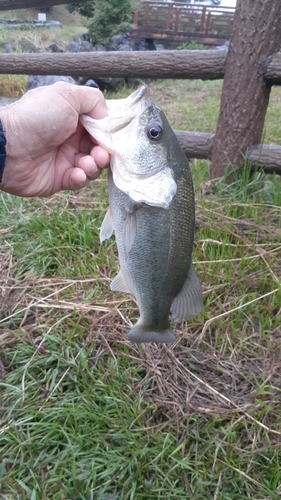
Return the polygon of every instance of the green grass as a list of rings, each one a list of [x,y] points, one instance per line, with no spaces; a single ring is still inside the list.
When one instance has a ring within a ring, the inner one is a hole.
[[[99,228],[107,207],[106,182],[105,177],[78,193],[59,194],[48,200],[25,200],[4,194],[0,195],[0,295],[0,355],[5,371],[1,378],[0,445],[0,498],[24,500],[114,500],[183,500],[187,498],[199,500],[279,500],[281,493],[280,467],[281,409],[280,343],[281,287],[281,186],[280,177],[258,173],[251,175],[246,165],[242,175],[237,175],[230,186],[222,180],[214,186],[209,184],[208,161],[197,160],[191,163],[196,191],[197,232],[193,258],[204,293],[204,310],[198,317],[176,328],[177,343],[173,346],[133,346],[125,341],[126,330],[139,314],[135,302],[128,296],[111,292],[108,286],[118,267],[114,240],[99,245]],[[150,84],[150,95],[164,110],[174,128],[213,132],[218,111],[221,82],[191,82],[160,81]],[[274,89],[266,123],[265,141],[279,142],[279,133],[276,125],[280,111],[280,89]],[[127,96],[129,90],[123,89],[115,97]]]

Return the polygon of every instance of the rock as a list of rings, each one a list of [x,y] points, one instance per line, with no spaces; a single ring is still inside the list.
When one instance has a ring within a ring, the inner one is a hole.
[[[102,91],[106,90],[108,91],[112,91],[121,88],[125,86],[125,79],[121,78],[98,78],[94,77],[94,81],[98,84],[98,88]]]
[[[12,53],[15,49],[14,45],[10,43],[6,42],[3,45],[3,49],[5,53]]]
[[[133,50],[138,51],[142,51],[146,50],[146,43],[145,39],[137,37],[134,37],[134,41]]]
[[[81,35],[80,36],[81,40],[88,41],[88,42],[92,42],[91,35],[89,33],[85,33]]]
[[[81,43],[81,47],[82,51],[88,52],[93,51],[93,44],[91,42],[84,40],[82,40]]]
[[[146,44],[146,50],[150,51],[152,50],[156,50],[156,46],[153,39],[147,38],[146,40],[145,38]]]
[[[99,88],[98,84],[94,81],[94,80],[90,79],[86,81],[85,86],[91,87],[94,88]]]
[[[79,42],[72,40],[74,41],[72,41],[67,45],[66,50],[73,53],[77,53],[80,52],[80,46]]]
[[[123,33],[116,35],[112,37],[109,46],[109,50],[117,51],[124,50],[135,50],[134,45],[135,47],[135,40],[130,34],[130,32],[123,32]],[[126,48],[122,48],[122,47],[126,46]]]
[[[88,52],[93,51],[93,44],[89,41],[88,41],[81,37],[76,37],[67,45],[67,49],[66,50],[70,52],[76,52],[74,53],[81,52]]]
[[[44,27],[45,28],[58,27],[62,27],[61,23],[57,21],[46,21],[48,22],[42,21],[37,21],[39,22],[34,22],[32,25],[33,28],[40,28]]]
[[[56,43],[53,43],[49,45],[46,50],[49,52],[53,53],[57,53],[62,52],[64,51],[60,48],[58,46]]]
[[[110,50],[117,51],[119,50],[119,47],[123,42],[124,44],[125,34],[118,34],[120,35],[115,35],[111,38],[110,49]]]
[[[123,51],[152,50],[156,50],[156,46],[153,39],[147,38],[149,39],[144,39],[137,37],[131,36],[130,32],[123,32],[123,33],[113,36],[109,45],[108,49],[114,51]]]
[[[133,51],[133,48],[128,44],[121,44],[119,47],[118,51]]]
[[[43,75],[29,75],[25,91],[27,92],[27,91],[38,87],[51,85],[59,81],[62,81],[73,84],[76,84],[76,82],[72,77],[68,76]]]
[[[229,47],[229,41],[226,41],[223,45],[217,46],[216,47],[217,50],[224,51],[228,51]]]
[[[103,45],[99,44],[97,44],[94,46],[94,50],[99,51],[106,51],[106,49]]]
[[[147,79],[131,78],[126,78],[125,81],[126,85],[130,87],[136,88],[143,85],[143,84],[147,84],[151,83],[151,79]]]

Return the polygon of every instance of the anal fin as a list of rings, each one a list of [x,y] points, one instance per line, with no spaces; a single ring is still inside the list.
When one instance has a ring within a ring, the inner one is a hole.
[[[201,287],[193,266],[191,263],[186,280],[180,292],[174,299],[172,303],[172,318],[175,323],[180,323],[195,316],[201,312],[203,305],[203,299]]]
[[[113,280],[110,285],[110,289],[113,291],[128,293],[131,293],[125,281],[121,269]]]

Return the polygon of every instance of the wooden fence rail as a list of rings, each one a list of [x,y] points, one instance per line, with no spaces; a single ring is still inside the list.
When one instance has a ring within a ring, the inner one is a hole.
[[[0,74],[20,74],[88,76],[93,78],[104,77],[118,77],[129,78],[133,77],[146,78],[200,79],[205,80],[223,79],[224,69],[226,58],[226,51],[209,50],[205,51],[177,51],[155,51],[122,52],[61,53],[57,54],[43,53],[29,54],[25,53],[19,54],[0,54]],[[214,135],[200,133],[176,131],[180,144],[188,158],[211,158]],[[281,175],[281,146],[256,145],[248,149],[248,157],[254,167],[263,167],[266,172],[276,172]],[[276,53],[261,64],[260,71],[263,76],[270,84],[275,83],[281,84],[281,53]]]
[[[0,54],[0,74],[69,75],[73,76],[86,75],[93,77],[155,78],[192,79],[212,80],[223,78],[226,52],[213,50],[207,51],[176,51],[164,51],[98,52],[66,53],[22,53]]]
[[[175,130],[176,135],[180,145],[184,152],[187,158],[191,159],[195,158],[200,159],[211,159],[214,139],[216,134],[207,133],[189,132]],[[274,172],[281,175],[281,146],[275,145],[255,145],[248,148],[246,156],[251,165],[254,169],[261,168],[267,173],[272,173]]]
[[[0,74],[16,74],[61,75],[103,77],[144,78],[191,79],[212,80],[223,79],[226,59],[226,51],[210,50],[205,51],[171,50],[172,51],[102,52],[64,53],[53,54],[49,53],[14,53],[8,54],[0,53]],[[260,66],[260,73],[269,84],[281,85],[281,53],[277,53],[262,62]]]
[[[24,74],[88,76],[94,78],[106,76],[111,77],[170,78],[181,78],[210,80],[219,79],[224,77],[226,59],[226,51],[165,51],[161,52],[106,52],[51,54],[42,53],[38,54],[0,54],[0,74]],[[225,13],[221,13],[213,19],[207,7],[202,9],[201,5],[197,5],[191,20],[190,15],[190,10],[181,4],[161,4],[161,9],[166,8],[164,32],[172,30],[177,33],[192,28],[194,32],[214,37],[218,31],[228,37],[232,22],[231,15],[226,23]],[[175,131],[187,158],[211,158],[215,135],[190,132]],[[248,157],[254,167],[263,167],[266,172],[274,171],[281,175],[281,146],[258,145],[248,146],[247,153]],[[259,75],[267,82],[269,87],[274,84],[281,84],[281,53],[275,53],[263,61],[259,61]],[[156,19],[153,15],[147,16],[147,12],[161,2],[149,2],[145,0],[143,14],[135,12],[135,24],[148,27],[153,22],[155,27]],[[12,8],[41,7],[41,0],[15,0]],[[12,4],[6,0],[0,0],[0,11],[10,9]],[[45,0],[44,5],[50,6],[66,3],[61,0]]]

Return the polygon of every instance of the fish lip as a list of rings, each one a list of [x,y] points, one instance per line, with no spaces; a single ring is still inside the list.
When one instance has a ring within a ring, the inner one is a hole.
[[[148,99],[143,99],[147,91],[147,86],[142,86],[131,94],[131,95],[124,99],[107,101],[108,114],[105,118],[98,120],[92,118],[85,114],[80,114],[80,120],[82,124],[94,139],[96,139],[94,134],[86,125],[85,121],[91,122],[93,128],[100,129],[100,123],[105,123],[106,120],[108,124],[108,133],[112,134],[122,130],[128,126],[131,122],[135,120],[136,116],[141,116],[145,111],[148,103]],[[112,149],[99,142],[110,154],[113,154]],[[138,105],[138,110],[134,109]]]
[[[131,95],[132,101],[128,104],[128,108],[132,107],[133,106],[139,102],[143,97],[146,93],[147,91],[147,87],[143,85],[134,92]]]
[[[143,101],[143,109],[142,111],[146,108],[147,104],[147,98],[143,99],[143,98],[147,92],[147,87],[143,85],[132,93],[131,95],[126,98],[122,99],[117,99],[107,100],[106,103],[109,115],[114,114],[118,115],[118,113],[125,114],[130,113],[131,109],[135,107],[139,102]],[[136,113],[136,110],[134,110],[134,117]],[[137,114],[141,113],[139,111]]]

